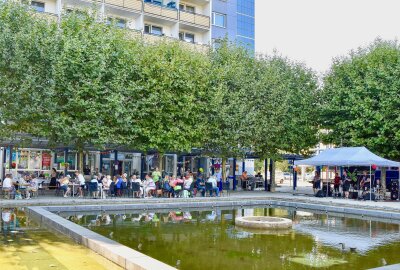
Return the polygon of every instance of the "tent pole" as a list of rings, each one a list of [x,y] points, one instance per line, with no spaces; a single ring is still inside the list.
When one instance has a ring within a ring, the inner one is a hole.
[[[370,202],[372,199],[372,176],[371,167],[372,167],[370,164]]]
[[[326,169],[326,175],[327,179],[326,177],[327,181],[327,190],[326,197],[330,196],[329,195],[330,184],[329,181],[329,174],[328,176],[329,172],[329,166],[327,166]]]

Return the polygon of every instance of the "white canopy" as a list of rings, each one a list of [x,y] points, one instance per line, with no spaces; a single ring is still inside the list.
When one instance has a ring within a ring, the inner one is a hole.
[[[318,155],[308,159],[295,161],[294,164],[297,165],[324,166],[365,166],[376,165],[382,167],[400,167],[400,162],[390,161],[392,160],[385,159],[376,155],[364,147],[342,147],[340,148],[334,148],[325,150]]]

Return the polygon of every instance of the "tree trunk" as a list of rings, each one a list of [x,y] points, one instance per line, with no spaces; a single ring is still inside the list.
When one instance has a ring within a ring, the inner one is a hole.
[[[275,185],[276,187],[275,178],[275,167],[276,169],[275,163],[272,159],[271,162],[272,166],[270,166],[271,170],[271,192],[275,192]]]
[[[386,191],[386,169],[385,167],[381,167],[381,180],[380,178],[381,182],[382,190],[385,191]]]
[[[226,158],[223,158],[222,161],[222,172],[221,170],[222,176],[222,181],[225,181],[226,177]]]

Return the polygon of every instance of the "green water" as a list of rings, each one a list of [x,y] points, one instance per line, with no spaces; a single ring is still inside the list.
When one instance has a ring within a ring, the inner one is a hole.
[[[180,269],[194,270],[199,269],[244,269],[248,270],[269,269],[367,269],[384,265],[400,263],[400,224],[393,224],[370,220],[365,220],[284,209],[271,209],[245,209],[202,211],[186,211],[155,213],[120,213],[116,214],[104,213],[97,215],[77,215],[65,217],[96,232]],[[237,228],[234,224],[235,217],[248,215],[288,217],[294,221],[293,229],[287,231],[258,233]],[[349,250],[356,247],[355,251]]]

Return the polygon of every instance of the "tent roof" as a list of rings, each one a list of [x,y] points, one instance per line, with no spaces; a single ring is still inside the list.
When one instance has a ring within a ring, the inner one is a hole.
[[[342,147],[340,148],[334,148],[325,150],[318,155],[311,158],[294,162],[295,165],[325,166],[369,166],[374,164],[381,167],[400,167],[400,162],[397,162],[382,158],[368,150],[366,147]]]

